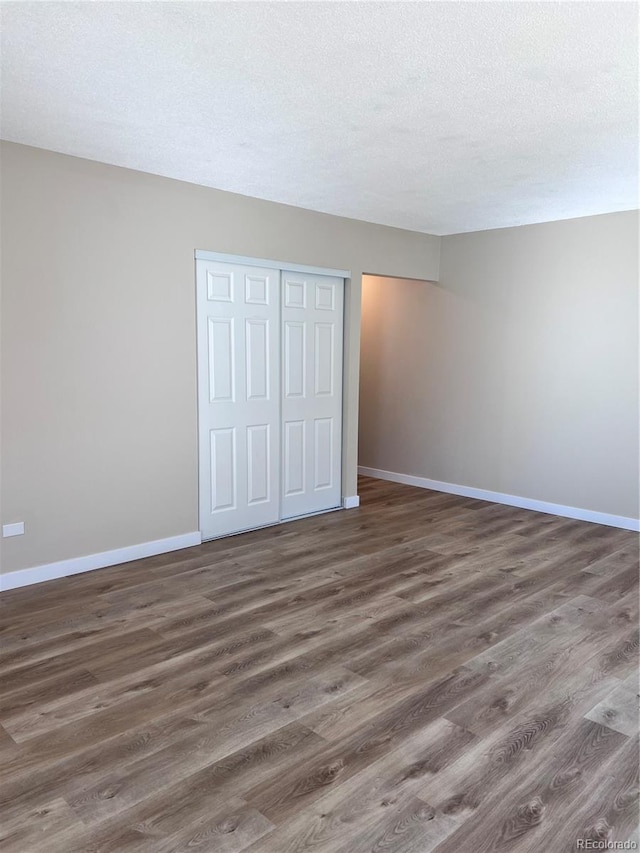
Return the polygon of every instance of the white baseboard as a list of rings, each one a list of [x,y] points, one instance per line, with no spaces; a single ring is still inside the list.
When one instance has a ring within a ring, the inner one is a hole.
[[[344,496],[342,504],[344,509],[350,509],[359,507],[360,503],[360,499],[358,495],[351,496],[345,497]]]
[[[201,544],[201,534],[197,531],[172,537],[152,541],[113,550],[24,569],[0,575],[0,590],[5,591],[49,580],[56,579],[152,556],[194,546]]]
[[[517,496],[506,494],[419,477],[361,466],[358,469],[359,474],[418,487],[492,502],[584,521],[640,532],[640,520],[628,517],[620,516]]]

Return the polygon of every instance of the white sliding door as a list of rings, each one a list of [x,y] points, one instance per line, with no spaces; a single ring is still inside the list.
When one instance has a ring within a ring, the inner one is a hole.
[[[200,532],[205,540],[341,506],[343,314],[344,280],[338,277],[303,273],[253,265],[199,258],[197,262],[197,292]]]
[[[341,506],[342,383],[343,315],[344,282],[341,278],[282,271],[282,449],[281,518],[285,519]]]
[[[280,515],[280,274],[278,270],[197,260],[200,523],[201,536],[205,539],[278,522]]]

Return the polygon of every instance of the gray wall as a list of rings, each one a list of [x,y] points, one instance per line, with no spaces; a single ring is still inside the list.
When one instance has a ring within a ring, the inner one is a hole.
[[[441,238],[440,283],[367,278],[363,287],[360,430],[360,465],[634,518],[638,518],[638,214],[631,212]]]
[[[429,279],[438,275],[439,238],[306,211],[18,145],[2,143],[2,523],[24,520],[27,535],[2,541],[2,568],[9,571],[194,531],[198,528],[194,252],[195,248],[352,270],[346,291],[344,494],[356,494],[360,304],[362,271]]]

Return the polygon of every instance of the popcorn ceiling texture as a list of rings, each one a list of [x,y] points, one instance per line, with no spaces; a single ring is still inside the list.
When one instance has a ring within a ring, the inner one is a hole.
[[[2,136],[8,140],[329,213],[435,234],[480,230],[636,208],[637,199],[637,8],[635,3],[440,3],[314,3],[36,3],[2,4]]]

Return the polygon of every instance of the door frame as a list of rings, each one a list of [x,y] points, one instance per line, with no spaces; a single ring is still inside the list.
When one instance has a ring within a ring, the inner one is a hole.
[[[351,271],[347,270],[330,268],[266,259],[201,250],[195,250],[194,256],[196,260],[202,260],[215,261],[223,263],[237,264],[303,273],[338,277],[343,279],[351,278]]]
[[[333,276],[343,279],[344,287],[351,276],[351,270],[338,269],[267,259],[196,249],[194,253],[194,285],[196,332],[196,384],[197,392],[198,462],[197,468],[198,472],[197,487],[198,520],[200,521],[200,502],[201,498],[200,481],[200,432],[201,428],[199,390],[199,364],[197,338],[198,304],[197,279],[197,261],[201,260],[260,267],[274,270],[295,272],[303,274]],[[352,508],[351,500],[344,495],[344,459],[346,432],[345,422],[344,390],[346,386],[346,361],[343,356],[342,368],[341,444],[340,451],[342,473],[341,482],[341,508]],[[343,311],[343,352],[346,332],[346,311]],[[337,510],[333,509],[311,514],[319,514]],[[287,519],[275,523],[287,523],[293,519]]]

